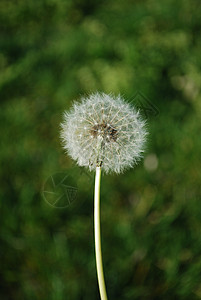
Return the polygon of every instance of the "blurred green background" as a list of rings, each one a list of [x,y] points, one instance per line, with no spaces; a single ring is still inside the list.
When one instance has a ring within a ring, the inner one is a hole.
[[[201,2],[197,0],[132,1],[128,0],[95,1],[89,0],[0,0],[0,118],[1,144],[0,149],[1,175],[0,204],[0,299],[25,299],[76,300],[99,299],[94,255],[93,220],[93,188],[94,174],[78,168],[65,154],[60,144],[59,129],[63,111],[71,106],[73,100],[95,91],[120,93],[131,102],[146,109],[142,111],[148,119],[149,137],[144,160],[135,168],[121,175],[109,175],[102,178],[101,204],[102,214],[102,246],[106,284],[109,299],[129,300],[134,299],[201,299],[201,178],[200,165],[201,143],[201,98],[200,94],[201,82]],[[70,173],[78,188],[77,199],[63,209],[48,204],[42,193],[47,178],[58,172]],[[159,113],[148,111],[152,104]]]

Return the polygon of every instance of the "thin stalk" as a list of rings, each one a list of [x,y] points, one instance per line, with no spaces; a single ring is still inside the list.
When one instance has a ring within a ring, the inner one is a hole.
[[[99,289],[100,293],[101,300],[107,300],[107,296],[106,291],[104,277],[102,259],[101,244],[100,223],[100,192],[101,172],[101,167],[97,167],[96,170],[95,184],[94,197],[94,224],[95,244],[96,265],[97,272]]]

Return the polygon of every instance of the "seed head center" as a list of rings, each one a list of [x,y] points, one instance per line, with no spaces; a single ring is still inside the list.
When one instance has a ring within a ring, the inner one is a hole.
[[[117,130],[112,125],[102,122],[104,123],[98,124],[96,124],[92,127],[90,132],[91,134],[94,138],[99,136],[103,138],[107,143],[113,141],[115,142],[117,138],[118,134]]]

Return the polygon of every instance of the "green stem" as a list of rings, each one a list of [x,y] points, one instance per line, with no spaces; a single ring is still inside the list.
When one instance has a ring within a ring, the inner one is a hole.
[[[96,266],[97,270],[98,281],[101,300],[107,300],[107,296],[106,291],[104,277],[102,260],[101,243],[100,224],[100,191],[101,171],[101,167],[97,167],[96,170],[95,186],[94,197],[94,224],[95,244]]]

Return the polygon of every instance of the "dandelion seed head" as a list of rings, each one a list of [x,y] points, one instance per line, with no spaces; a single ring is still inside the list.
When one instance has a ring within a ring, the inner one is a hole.
[[[119,173],[130,167],[133,167],[140,159],[144,151],[144,146],[146,139],[147,133],[145,121],[141,117],[138,110],[129,104],[125,102],[123,98],[119,96],[108,95],[103,93],[95,93],[85,98],[81,98],[81,102],[75,102],[70,111],[64,113],[64,119],[61,125],[61,135],[63,146],[69,155],[81,166],[89,167],[90,170],[95,170],[97,166],[101,166],[106,173],[111,172]]]

